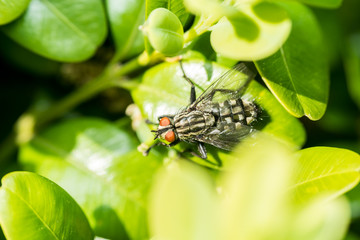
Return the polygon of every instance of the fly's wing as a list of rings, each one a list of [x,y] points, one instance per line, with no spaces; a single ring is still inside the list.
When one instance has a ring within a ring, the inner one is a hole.
[[[230,151],[231,150],[244,138],[251,133],[255,131],[251,126],[245,125],[241,125],[241,127],[236,129],[232,128],[227,128],[223,130],[219,130],[221,129],[215,127],[211,129],[204,134],[199,135],[194,138],[198,141],[206,143],[222,149]]]
[[[244,89],[249,82],[254,78],[256,74],[246,67],[245,63],[241,63],[234,66],[234,67],[223,74],[217,79],[198,97],[194,103],[189,106],[190,108],[195,109],[195,108],[204,110],[210,107],[210,102],[216,103],[223,102],[228,99],[236,99],[240,97]]]

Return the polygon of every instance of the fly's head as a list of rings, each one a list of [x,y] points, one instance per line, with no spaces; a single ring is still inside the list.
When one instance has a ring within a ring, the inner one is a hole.
[[[173,119],[171,119],[168,117],[162,117],[159,122],[159,126],[158,126],[157,130],[151,132],[155,132],[155,139],[160,138],[158,139],[165,140],[170,143],[172,143],[176,141],[177,140],[177,136],[174,125],[173,124]]]

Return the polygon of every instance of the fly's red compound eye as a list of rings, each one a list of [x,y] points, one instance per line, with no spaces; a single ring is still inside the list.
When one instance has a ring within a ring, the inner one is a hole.
[[[162,126],[167,126],[171,124],[170,119],[168,117],[164,117],[160,119],[160,121],[159,125]]]
[[[175,140],[175,133],[172,131],[168,131],[165,136],[165,140],[169,142],[174,142]]]

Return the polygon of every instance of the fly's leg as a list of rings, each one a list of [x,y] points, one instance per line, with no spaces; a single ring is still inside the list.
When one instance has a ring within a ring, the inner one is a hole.
[[[203,159],[206,159],[207,157],[207,153],[206,148],[204,144],[204,143],[199,142],[198,145],[198,149],[201,155],[200,157]]]
[[[191,86],[190,99],[190,103],[191,105],[194,101],[195,103],[196,97],[195,86],[191,80],[187,77],[183,68],[183,65],[181,60],[178,62],[180,63],[180,67],[182,71],[183,75],[183,77]]]
[[[177,140],[175,141],[170,144],[169,145],[163,142],[159,141],[153,144],[147,149],[144,152],[143,150],[143,155],[146,156],[147,156],[152,148],[158,146],[162,145],[163,146],[171,147],[179,143],[179,140]]]
[[[198,142],[198,150],[200,154],[199,154],[195,152],[190,149],[186,149],[181,153],[187,153],[185,152],[189,153],[194,156],[205,160],[207,159],[207,152],[205,147],[203,143]]]

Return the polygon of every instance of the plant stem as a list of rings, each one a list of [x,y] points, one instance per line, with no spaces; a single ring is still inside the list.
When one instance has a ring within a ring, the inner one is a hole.
[[[54,104],[45,110],[40,112],[27,112],[22,115],[15,124],[15,126],[19,125],[23,115],[31,115],[34,121],[34,125],[27,126],[35,129],[32,130],[38,130],[50,122],[61,116],[85,101],[106,89],[115,86],[127,88],[134,87],[134,84],[129,83],[129,81],[124,81],[124,76],[134,72],[146,66],[140,61],[141,55],[120,66],[116,63],[110,62],[102,74],[97,77]],[[17,140],[17,134],[15,129],[0,145],[0,163],[5,163],[16,150]],[[31,139],[30,137],[27,141]]]

